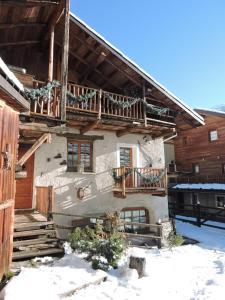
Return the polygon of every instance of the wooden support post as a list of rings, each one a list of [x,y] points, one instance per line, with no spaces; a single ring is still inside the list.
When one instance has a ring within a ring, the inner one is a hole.
[[[146,88],[144,80],[143,82],[143,86],[142,84],[143,92],[143,98],[144,102],[143,106],[145,107],[143,107],[144,121],[145,127],[147,127],[147,122],[146,113],[147,109],[146,111],[146,104],[145,106],[146,102]]]
[[[162,225],[161,224],[159,223],[156,224],[161,225],[161,227],[160,225],[157,229],[158,233],[158,237],[159,237],[157,241],[158,243],[158,248],[160,249],[162,246],[162,237],[163,239],[162,232]]]
[[[53,81],[53,74],[54,58],[54,26],[51,26],[50,32],[50,36],[49,51],[49,59],[48,76],[48,81],[51,82]]]
[[[42,135],[34,144],[20,159],[17,164],[17,166],[23,166],[24,164],[37,149],[47,140],[49,143],[50,141],[50,136],[52,136],[48,133],[46,133]]]
[[[126,168],[125,166],[122,166],[122,195],[124,199],[126,196],[126,180],[125,176]]]
[[[197,204],[197,217],[196,215],[197,222],[197,226],[201,227],[201,207],[199,201]]]
[[[102,89],[100,89],[99,96],[99,101],[98,116],[98,120],[102,119],[101,118],[101,109],[102,95]]]
[[[69,46],[69,32],[70,12],[70,1],[68,0],[63,0],[65,1],[64,18],[64,29],[63,48],[62,56],[61,73],[61,82],[62,86],[61,91],[61,121],[66,121],[66,110],[67,90],[68,70],[68,66]]]

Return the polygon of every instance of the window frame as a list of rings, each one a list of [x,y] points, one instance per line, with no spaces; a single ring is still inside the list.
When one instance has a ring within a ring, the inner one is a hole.
[[[74,172],[78,173],[79,172],[77,168],[73,165],[72,167],[68,165],[69,157],[68,159],[69,154],[69,150],[68,145],[71,144],[78,144],[78,165],[80,164],[81,156],[81,144],[89,144],[90,146],[90,168],[88,168],[88,170],[84,168],[84,173],[92,173],[93,171],[93,141],[87,140],[83,140],[67,139],[67,172]]]
[[[149,211],[144,207],[125,207],[127,208],[123,208],[120,212],[120,219],[125,221],[126,216],[124,214],[124,218],[121,218],[121,213],[126,212],[131,212],[131,216],[130,217],[131,221],[127,221],[130,222],[145,223],[149,223]],[[127,224],[120,226],[122,227],[122,231],[130,233],[146,233],[149,231],[149,227],[139,226],[133,225],[126,225]],[[142,217],[144,217],[140,215],[141,210],[142,211],[146,212],[144,214],[145,222],[140,222],[140,218]],[[139,216],[135,216],[133,214],[134,211],[139,211]],[[137,219],[137,217],[139,218],[138,222],[133,220],[136,217]],[[129,229],[128,230],[128,226],[131,228]],[[136,227],[138,228],[134,228],[134,226]],[[128,216],[127,218],[129,218]]]
[[[219,137],[218,134],[218,130],[216,129],[212,129],[208,131],[209,142],[214,142],[218,141]],[[211,133],[215,132],[216,132],[216,139],[212,139],[211,134]]]
[[[221,167],[222,175],[225,175],[225,163],[222,163]]]
[[[215,206],[218,208],[224,209],[225,207],[225,195],[221,194],[222,195],[219,194],[217,195],[215,195]],[[218,197],[223,197],[224,200],[222,201],[224,202],[223,206],[218,206],[218,202],[216,201],[218,201]]]

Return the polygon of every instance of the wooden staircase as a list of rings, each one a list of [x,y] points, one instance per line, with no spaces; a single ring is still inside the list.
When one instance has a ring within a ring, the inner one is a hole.
[[[16,212],[15,215],[14,231],[13,242],[13,261],[18,260],[23,260],[41,256],[46,256],[63,255],[64,251],[58,239],[53,221],[48,221],[46,217],[41,214],[37,212],[31,211],[25,211],[23,212]]]

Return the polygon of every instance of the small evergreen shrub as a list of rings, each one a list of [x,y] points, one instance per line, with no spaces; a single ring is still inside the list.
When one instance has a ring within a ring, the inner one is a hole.
[[[91,262],[93,269],[101,269],[105,271],[109,270],[109,268],[116,268],[118,261],[121,257],[125,249],[125,242],[124,235],[120,232],[113,230],[113,232],[109,233],[106,239],[106,236],[101,225],[97,223],[94,229],[87,226],[83,229],[78,227],[70,234],[68,239],[70,243],[73,250],[87,254],[87,260]]]
[[[171,248],[173,247],[180,246],[184,243],[184,239],[181,235],[177,234],[176,234],[173,232],[171,232],[168,239],[169,243],[169,247]]]

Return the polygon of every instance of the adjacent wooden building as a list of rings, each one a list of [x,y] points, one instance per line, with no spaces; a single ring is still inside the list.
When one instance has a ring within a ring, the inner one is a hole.
[[[177,208],[182,214],[182,208],[188,214],[194,209],[196,204],[202,205],[202,212],[204,216],[210,213],[208,217],[212,219],[225,221],[225,215],[224,211],[225,203],[225,113],[221,111],[202,109],[195,109],[204,119],[206,125],[196,128],[179,132],[174,144],[175,154],[175,161],[174,163],[176,172],[172,172],[170,179],[171,189],[171,199],[177,203]]]

